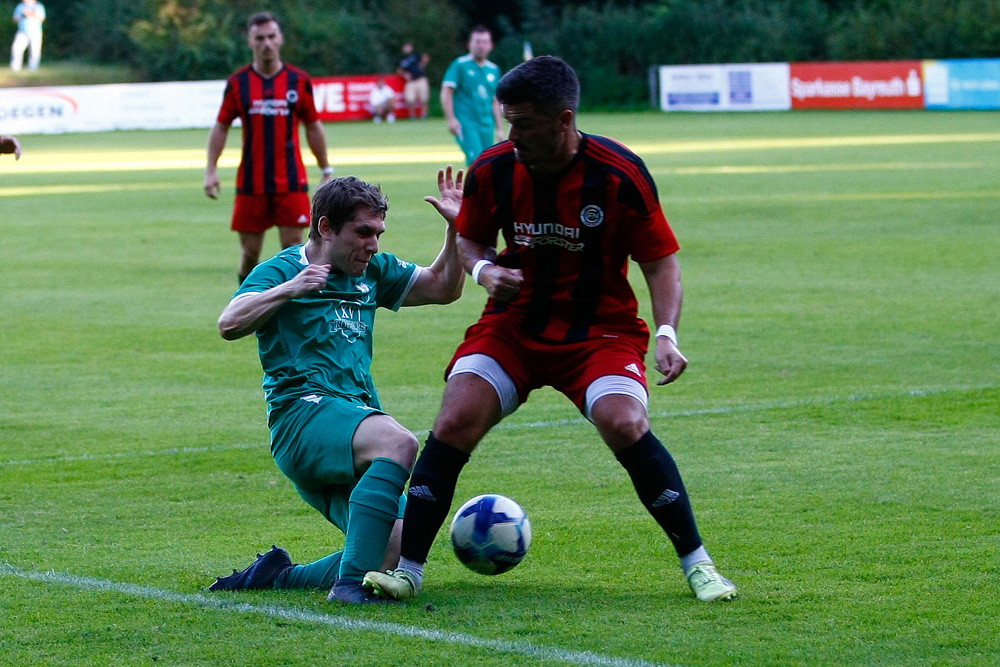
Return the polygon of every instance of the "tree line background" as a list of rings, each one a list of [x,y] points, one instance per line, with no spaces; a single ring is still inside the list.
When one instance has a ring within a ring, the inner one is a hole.
[[[465,51],[469,27],[481,23],[493,29],[496,48],[491,58],[506,71],[522,60],[524,41],[530,41],[535,55],[556,54],[570,62],[580,74],[584,104],[589,108],[622,108],[649,104],[648,71],[653,65],[737,62],[1000,57],[1000,0],[612,0],[598,1],[510,0],[503,2],[474,0],[42,0],[47,10],[44,58],[126,65],[143,81],[220,79],[250,60],[244,25],[249,14],[266,9],[278,14],[286,39],[282,57],[316,75],[394,72],[402,42],[412,41],[432,58],[428,74],[435,85],[451,60]],[[10,45],[14,25],[0,20],[0,43]]]

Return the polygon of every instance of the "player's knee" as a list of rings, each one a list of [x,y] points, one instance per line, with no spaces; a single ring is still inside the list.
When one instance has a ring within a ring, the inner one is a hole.
[[[387,439],[383,456],[397,462],[408,469],[412,469],[419,446],[416,436],[407,430],[401,428],[392,437]]]
[[[481,415],[472,413],[467,414],[462,411],[443,409],[439,414],[434,424],[433,433],[438,440],[464,451],[471,451],[489,428],[481,424],[482,419]]]
[[[650,428],[649,420],[643,411],[629,410],[619,411],[609,410],[598,412],[596,409],[593,416],[595,425],[604,438],[612,448],[628,446],[638,441]]]

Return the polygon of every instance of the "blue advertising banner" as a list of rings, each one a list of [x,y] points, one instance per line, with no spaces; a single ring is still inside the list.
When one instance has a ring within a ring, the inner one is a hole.
[[[923,62],[925,93],[925,108],[930,109],[1000,109],[1000,59],[968,59],[964,60],[927,60]]]

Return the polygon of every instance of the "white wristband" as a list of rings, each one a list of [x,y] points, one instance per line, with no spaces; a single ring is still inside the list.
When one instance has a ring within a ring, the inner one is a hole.
[[[332,166],[328,166],[321,169],[321,173],[325,176],[329,176],[333,174],[334,172],[334,167]]]
[[[481,284],[479,279],[482,271],[486,266],[491,266],[495,263],[486,259],[482,259],[477,261],[472,270],[471,275],[473,281],[477,284]]]
[[[671,340],[675,347],[678,343],[677,333],[674,327],[668,324],[663,324],[657,328],[655,337],[665,337]]]

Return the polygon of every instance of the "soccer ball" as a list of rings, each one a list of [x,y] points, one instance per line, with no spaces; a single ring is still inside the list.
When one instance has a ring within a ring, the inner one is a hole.
[[[487,575],[497,575],[512,569],[525,557],[532,540],[531,525],[523,509],[513,499],[497,494],[484,494],[470,499],[459,508],[452,521],[450,531],[455,554],[462,563],[475,572]]]

